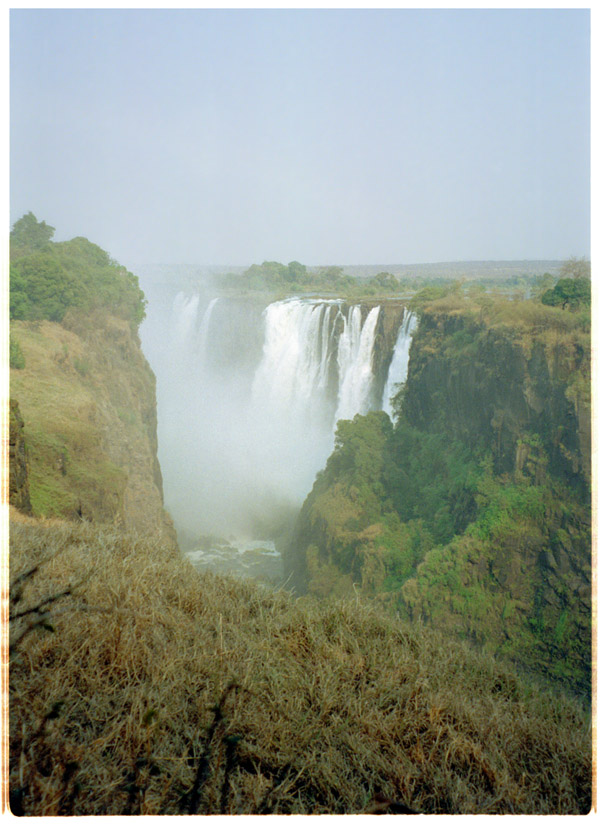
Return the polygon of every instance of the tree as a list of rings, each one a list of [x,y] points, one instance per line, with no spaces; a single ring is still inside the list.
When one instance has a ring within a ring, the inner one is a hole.
[[[584,278],[589,280],[591,277],[591,265],[589,260],[584,257],[578,258],[573,256],[563,263],[560,270],[560,274],[562,278],[571,278],[580,279]]]
[[[286,279],[293,282],[300,282],[305,279],[306,273],[306,266],[295,260],[288,263]]]
[[[29,252],[38,251],[44,249],[50,241],[53,236],[55,231],[54,227],[50,226],[43,221],[39,223],[31,211],[16,221],[10,235],[11,252]]]
[[[398,279],[392,274],[388,272],[379,272],[373,279],[374,283],[380,287],[385,289],[394,290],[398,290],[400,285]]]
[[[537,297],[541,297],[545,292],[552,288],[555,280],[554,276],[549,273],[545,272],[542,276],[538,276],[534,278],[532,286],[532,294]]]
[[[544,305],[555,306],[560,306],[563,310],[568,307],[574,309],[591,304],[591,285],[590,280],[582,277],[577,278],[563,278],[559,280],[554,288],[545,292],[542,296],[541,300]]]

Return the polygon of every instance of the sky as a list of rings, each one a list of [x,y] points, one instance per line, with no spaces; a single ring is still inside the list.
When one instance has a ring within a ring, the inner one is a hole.
[[[123,264],[174,263],[247,265],[265,260],[300,261],[308,265],[402,263],[472,260],[562,259],[590,254],[590,19],[589,10],[307,10],[130,10],[12,9],[10,15],[10,224],[29,211],[56,228],[55,241],[85,235]]]

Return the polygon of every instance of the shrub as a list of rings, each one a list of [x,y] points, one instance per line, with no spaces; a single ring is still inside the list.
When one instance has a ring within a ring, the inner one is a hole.
[[[24,369],[26,364],[24,354],[18,341],[12,338],[11,337],[9,345],[9,362],[10,368],[17,369]]]

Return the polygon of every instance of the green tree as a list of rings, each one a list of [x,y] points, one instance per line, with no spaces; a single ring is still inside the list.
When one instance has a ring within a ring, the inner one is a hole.
[[[301,282],[306,279],[306,275],[307,271],[306,266],[295,260],[288,263],[286,279],[293,282]]]
[[[565,308],[576,309],[582,306],[589,306],[591,303],[591,283],[589,279],[582,277],[577,278],[563,278],[559,280],[554,288],[545,292],[542,296],[541,300],[544,305],[555,306],[560,306],[564,310]]]
[[[392,274],[388,272],[380,272],[373,278],[373,282],[378,286],[384,289],[391,290],[398,290],[400,284],[397,278]]]
[[[55,231],[54,227],[50,226],[43,221],[40,224],[31,211],[16,221],[10,235],[11,254],[15,254],[40,250],[45,249],[53,236]]]
[[[144,319],[146,302],[136,277],[110,258],[104,250],[82,237],[54,244],[50,239],[55,229],[37,221],[31,212],[15,223],[11,239],[10,287],[10,318],[20,320],[46,319],[60,323],[69,307],[75,307],[88,313],[101,306],[114,314],[127,319],[137,326]]]

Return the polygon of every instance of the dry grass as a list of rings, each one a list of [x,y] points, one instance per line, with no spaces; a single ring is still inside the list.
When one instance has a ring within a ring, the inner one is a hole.
[[[18,641],[10,660],[10,783],[12,811],[29,815],[83,814],[266,813],[352,813],[371,809],[374,796],[385,809],[392,801],[426,813],[586,813],[591,805],[591,737],[587,714],[570,699],[545,694],[519,680],[511,670],[424,630],[410,628],[357,601],[318,603],[229,578],[197,573],[181,556],[157,543],[82,524],[43,525],[15,520],[11,525],[12,614],[34,610],[10,623],[15,640],[29,623],[39,623]],[[67,589],[73,592],[42,607],[42,601]],[[38,571],[16,585],[17,577],[39,565]]]

